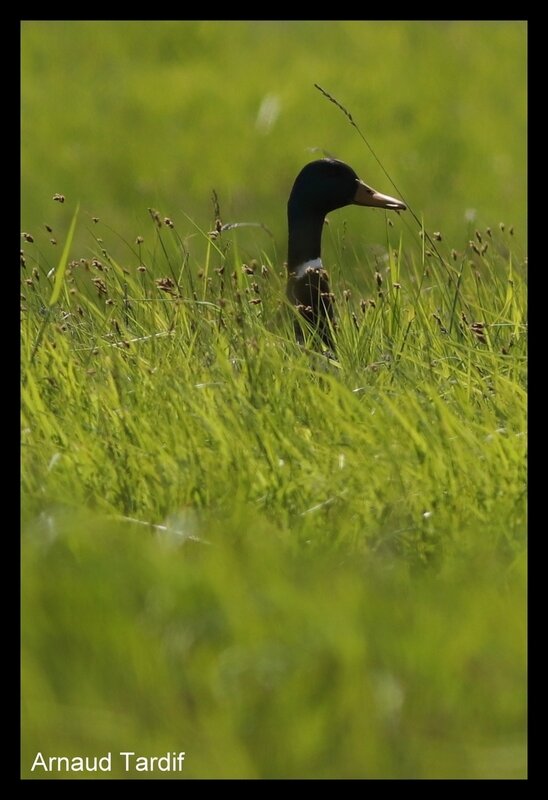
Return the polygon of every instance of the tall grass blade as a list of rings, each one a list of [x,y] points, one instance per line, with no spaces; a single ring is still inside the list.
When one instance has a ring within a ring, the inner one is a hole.
[[[79,204],[78,203],[71,222],[68,234],[56,271],[54,286],[49,302],[50,309],[58,300],[62,287],[70,250],[74,235],[79,208]]]

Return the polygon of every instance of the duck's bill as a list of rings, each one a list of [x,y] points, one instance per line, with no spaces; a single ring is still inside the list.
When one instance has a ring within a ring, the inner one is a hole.
[[[353,203],[358,205],[365,206],[375,207],[394,210],[406,210],[406,206],[402,201],[387,195],[382,194],[361,181],[357,181],[358,184]]]

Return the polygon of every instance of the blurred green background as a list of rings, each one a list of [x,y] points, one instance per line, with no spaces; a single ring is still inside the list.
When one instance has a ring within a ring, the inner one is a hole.
[[[183,210],[205,229],[212,219],[211,189],[217,189],[224,221],[261,221],[274,233],[281,261],[285,258],[285,204],[292,181],[303,164],[325,151],[350,163],[362,178],[383,192],[392,190],[377,163],[345,117],[312,86],[318,82],[350,110],[382,163],[419,216],[423,213],[429,230],[440,230],[461,246],[465,213],[475,210],[478,224],[514,223],[517,235],[524,237],[526,177],[526,25],[522,22],[190,22],[25,22],[22,27],[22,216],[24,229],[33,230],[44,222],[50,196],[57,191],[127,236],[137,233],[150,205],[177,219]],[[367,215],[368,236],[375,237],[383,222],[380,215]],[[344,211],[359,231],[365,223],[358,208]]]

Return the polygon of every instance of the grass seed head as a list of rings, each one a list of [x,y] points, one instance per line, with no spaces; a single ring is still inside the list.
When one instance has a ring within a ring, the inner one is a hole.
[[[160,214],[158,211],[152,208],[148,208],[149,213],[153,221],[154,221],[158,228],[162,228],[162,222]]]
[[[61,194],[57,193],[55,193],[52,199],[57,202],[62,203],[66,202],[65,201],[65,196]]]

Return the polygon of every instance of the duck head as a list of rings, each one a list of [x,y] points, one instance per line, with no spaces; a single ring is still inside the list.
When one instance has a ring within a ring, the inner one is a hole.
[[[299,173],[294,183],[288,202],[288,217],[310,214],[324,218],[327,213],[351,204],[397,210],[406,210],[405,204],[397,199],[380,193],[370,187],[361,180],[353,169],[342,161],[326,158],[309,163]]]
[[[329,348],[333,349],[329,320],[333,323],[333,304],[327,276],[321,264],[321,238],[325,216],[331,211],[350,205],[358,205],[399,211],[407,209],[402,201],[376,191],[361,180],[353,169],[342,161],[327,158],[308,163],[296,177],[288,202],[288,297],[298,308],[302,317],[317,330],[321,338]],[[298,339],[303,340],[302,331],[297,330]]]

